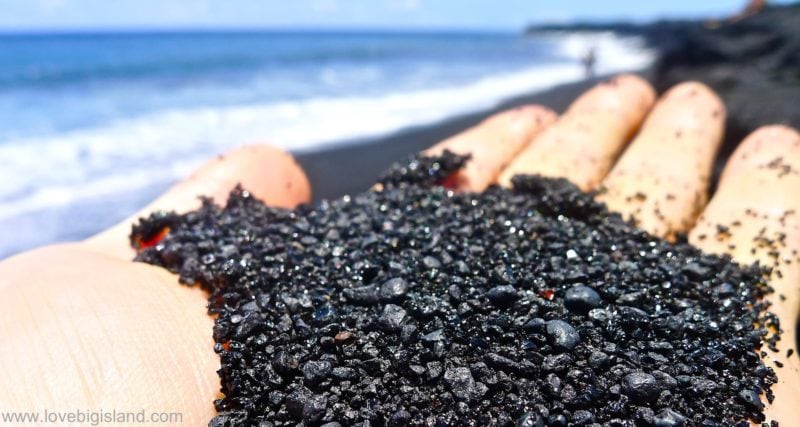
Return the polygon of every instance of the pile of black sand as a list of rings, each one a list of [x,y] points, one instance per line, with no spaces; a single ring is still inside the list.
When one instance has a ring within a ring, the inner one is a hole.
[[[727,258],[706,255],[686,243],[672,244],[633,228],[565,180],[517,176],[512,190],[493,187],[480,194],[452,192],[440,184],[467,159],[448,153],[439,158],[417,158],[395,167],[381,179],[383,189],[290,210],[272,209],[238,188],[223,209],[208,202],[199,210],[185,215],[157,214],[135,226],[131,241],[141,246],[137,260],[163,266],[179,274],[182,282],[209,290],[209,311],[218,316],[213,332],[224,398],[215,402],[218,413],[210,425],[365,425],[378,426],[514,425],[523,426],[612,425],[626,426],[729,425],[764,418],[759,397],[776,381],[775,372],[762,364],[756,350],[774,340],[775,321],[761,301],[768,288],[758,267],[741,267]],[[165,239],[145,247],[168,227]]]

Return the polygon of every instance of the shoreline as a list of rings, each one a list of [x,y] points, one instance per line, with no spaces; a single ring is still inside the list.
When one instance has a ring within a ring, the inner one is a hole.
[[[334,140],[316,149],[290,151],[304,170],[311,184],[313,202],[368,190],[374,183],[377,176],[395,162],[403,160],[407,156],[423,150],[476,124],[489,115],[502,110],[529,103],[545,105],[560,113],[578,96],[591,86],[612,75],[604,75],[582,81],[555,85],[547,89],[530,91],[510,97],[494,106],[467,113],[459,114],[431,123],[407,127],[386,135]],[[117,223],[147,204],[170,187],[174,181],[155,183],[132,193],[123,192],[63,206],[58,211],[58,220],[53,223],[53,212],[47,209],[30,212],[19,217],[13,217],[6,228],[21,233],[25,238],[0,247],[0,260],[29,249],[53,243],[81,240]],[[59,228],[64,218],[74,218],[69,229]],[[646,69],[632,72],[647,78],[652,70]],[[88,210],[95,212],[90,221],[83,213]],[[42,224],[49,224],[42,230]]]

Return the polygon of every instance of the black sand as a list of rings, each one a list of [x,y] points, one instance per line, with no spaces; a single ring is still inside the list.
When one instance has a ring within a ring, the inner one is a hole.
[[[244,191],[235,191],[225,209],[207,203],[200,211],[182,215],[155,215],[134,228],[133,244],[150,241],[166,226],[170,232],[163,240],[139,252],[138,260],[164,266],[180,275],[182,283],[201,286],[210,292],[209,311],[218,315],[213,333],[222,367],[219,372],[225,397],[215,403],[219,413],[210,425],[373,425],[378,426],[511,425],[528,426],[609,425],[629,426],[732,425],[748,420],[763,421],[760,393],[768,393],[776,374],[760,360],[755,350],[777,338],[766,331],[775,323],[761,297],[768,291],[760,268],[737,266],[727,258],[706,255],[686,244],[671,244],[633,228],[565,180],[517,176],[513,191],[493,187],[480,194],[455,194],[438,185],[465,160],[447,153],[443,158],[416,160],[397,166],[380,180],[385,188],[289,211],[268,208]]]

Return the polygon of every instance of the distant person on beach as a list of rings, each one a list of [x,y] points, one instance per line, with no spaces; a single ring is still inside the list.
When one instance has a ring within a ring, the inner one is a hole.
[[[585,75],[587,79],[594,77],[595,73],[594,66],[595,66],[596,58],[595,48],[591,46],[581,60],[585,71]]]

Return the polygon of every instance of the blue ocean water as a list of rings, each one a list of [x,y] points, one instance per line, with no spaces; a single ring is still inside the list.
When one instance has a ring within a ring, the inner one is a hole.
[[[0,38],[0,115],[6,119],[0,125],[0,140],[49,135],[99,125],[111,120],[136,117],[158,111],[189,108],[237,106],[315,98],[355,95],[364,96],[423,89],[439,85],[459,85],[495,73],[511,71],[529,66],[535,61],[555,62],[569,60],[557,52],[551,40],[533,41],[511,35],[343,34],[229,33],[200,34],[92,34],[13,36]]]
[[[18,238],[0,240],[0,257],[39,244],[84,237],[120,219],[208,157],[247,141],[268,141],[291,150],[311,150],[324,144],[383,133],[486,107],[514,95],[582,78],[578,59],[590,45],[599,51],[598,73],[643,67],[651,57],[635,40],[619,39],[606,33],[590,36],[569,35],[533,38],[512,34],[258,32],[254,33],[160,33],[0,35],[0,233]]]

